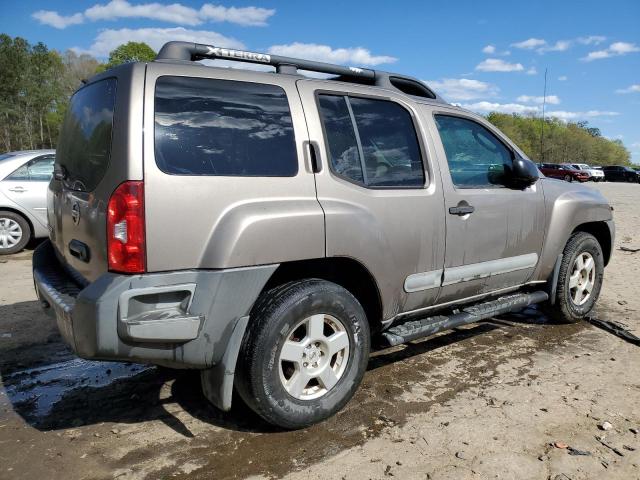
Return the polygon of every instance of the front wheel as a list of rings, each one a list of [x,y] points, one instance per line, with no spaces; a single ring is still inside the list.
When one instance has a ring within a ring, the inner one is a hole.
[[[555,301],[555,305],[548,305],[547,312],[552,318],[563,323],[575,323],[586,317],[592,310],[601,290],[604,270],[604,261],[601,246],[593,235],[583,232],[577,232],[571,236],[565,247],[559,272]]]
[[[261,295],[252,311],[250,323],[244,338],[238,363],[236,388],[245,403],[267,421],[282,428],[293,429],[302,428],[326,419],[340,410],[354,394],[365,372],[370,348],[369,326],[362,306],[352,294],[337,284],[317,279],[308,279],[279,286]]]
[[[568,182],[572,182],[573,179],[572,176],[568,175],[567,174],[564,178],[564,180]]]

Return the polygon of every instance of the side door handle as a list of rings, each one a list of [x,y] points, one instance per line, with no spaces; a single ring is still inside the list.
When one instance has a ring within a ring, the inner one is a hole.
[[[461,216],[473,213],[476,209],[472,206],[468,205],[458,205],[460,206],[450,207],[449,209],[449,213],[453,215],[457,215]]]
[[[15,187],[10,188],[7,190],[14,192],[23,192],[28,191],[23,187],[19,186],[15,186]]]

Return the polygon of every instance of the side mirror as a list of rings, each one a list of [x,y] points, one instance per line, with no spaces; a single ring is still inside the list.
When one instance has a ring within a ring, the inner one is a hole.
[[[513,161],[513,165],[510,179],[512,184],[515,188],[524,189],[536,183],[539,178],[539,171],[535,164],[531,161],[521,157],[517,156]]]

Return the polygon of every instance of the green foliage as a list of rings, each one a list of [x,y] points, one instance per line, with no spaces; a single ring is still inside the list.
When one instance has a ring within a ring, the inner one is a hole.
[[[131,42],[131,41],[119,46],[110,52],[108,62],[99,67],[99,71],[103,71],[122,64],[132,62],[147,62],[155,59],[156,53],[150,46],[143,42]]]
[[[540,117],[525,117],[515,114],[511,115],[493,112],[488,115],[488,120],[502,131],[511,139],[535,162],[562,163],[586,163],[590,165],[628,165],[630,160],[630,154],[620,140],[610,140],[602,136],[598,128],[590,127],[587,122],[564,122],[555,118],[545,119],[544,123]],[[541,136],[544,125],[544,137]]]

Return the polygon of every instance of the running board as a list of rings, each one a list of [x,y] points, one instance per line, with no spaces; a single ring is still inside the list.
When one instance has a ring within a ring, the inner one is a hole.
[[[543,291],[536,291],[531,293],[521,293],[505,296],[494,300],[462,307],[459,312],[448,316],[440,315],[407,322],[394,326],[383,332],[382,336],[390,346],[394,346],[432,335],[444,330],[449,330],[464,325],[473,323],[499,315],[515,311],[530,305],[548,300],[548,293]]]

